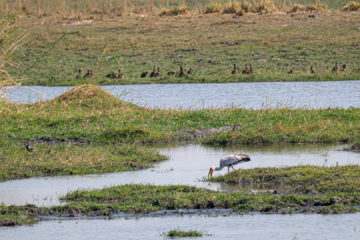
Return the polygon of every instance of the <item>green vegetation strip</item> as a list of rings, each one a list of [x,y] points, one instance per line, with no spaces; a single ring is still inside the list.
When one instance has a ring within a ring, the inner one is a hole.
[[[360,108],[340,109],[322,109],[318,110],[278,108],[274,109],[252,110],[235,108],[225,109],[182,110],[174,109],[166,110],[143,108],[120,100],[99,87],[92,85],[83,85],[72,89],[53,100],[23,105],[0,101],[0,122],[5,123],[0,125],[0,147],[5,150],[0,153],[0,180],[38,176],[98,173],[140,169],[148,167],[165,158],[153,150],[152,144],[186,142],[198,142],[214,145],[247,144],[299,143],[317,143],[356,142],[360,137]],[[25,147],[28,142],[35,152],[28,152]]]
[[[58,141],[92,143],[126,143],[137,144],[164,143],[199,140],[204,143],[213,144],[256,144],[279,143],[327,143],[356,141],[360,136],[360,109],[356,108],[342,109],[294,109],[282,108],[255,110],[250,110],[238,108],[222,109],[178,110],[162,110],[145,108],[121,101],[104,90],[93,85],[83,85],[70,90],[54,100],[26,105],[22,105],[0,102],[0,121],[7,124],[0,125],[0,135],[2,139],[22,141],[30,140],[36,143],[50,139]],[[206,129],[226,127],[230,127],[230,131],[222,131],[207,134]],[[205,138],[196,134],[196,130],[206,133]],[[231,129],[234,125],[239,127]]]
[[[165,159],[165,156],[161,156],[157,151],[149,147],[142,146],[107,144],[72,144],[66,143],[48,144],[44,143],[33,145],[34,151],[30,152],[26,151],[24,144],[20,142],[0,140],[0,147],[2,150],[0,154],[0,181],[17,178],[25,178],[39,176],[77,175],[82,174],[89,174],[137,170],[150,167],[155,163]]]
[[[0,206],[0,225],[13,225],[25,223],[30,223],[39,216],[55,215],[66,216],[97,216],[110,217],[114,214],[122,212],[132,214],[146,214],[161,210],[198,209],[231,209],[236,213],[260,212],[265,213],[321,213],[325,214],[346,213],[359,211],[360,201],[360,166],[326,167],[302,166],[300,167],[276,168],[266,168],[236,171],[224,176],[211,179],[213,181],[236,183],[240,182],[244,184],[254,183],[259,184],[270,184],[275,191],[249,193],[245,187],[243,192],[223,193],[194,187],[177,185],[169,186],[140,185],[134,184],[116,186],[98,190],[77,190],[61,198],[69,204],[47,208],[40,208],[33,205],[19,206]]]
[[[233,184],[265,184],[281,190],[282,191],[289,191],[293,193],[310,194],[320,194],[335,193],[339,195],[356,194],[360,193],[360,166],[356,165],[350,165],[346,166],[328,167],[306,166],[302,166],[278,168],[259,168],[243,170],[242,169],[231,172],[223,176],[217,176],[208,180],[212,182],[223,182]]]
[[[193,230],[189,231],[175,230],[171,230],[165,234],[166,237],[173,238],[193,237],[202,237],[203,235],[203,233],[198,231]]]

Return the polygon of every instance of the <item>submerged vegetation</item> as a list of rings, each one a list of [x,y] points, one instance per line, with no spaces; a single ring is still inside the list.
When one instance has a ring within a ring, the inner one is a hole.
[[[189,231],[175,230],[171,230],[164,234],[166,237],[173,238],[193,237],[202,237],[203,235],[203,233],[198,231],[193,230]]]

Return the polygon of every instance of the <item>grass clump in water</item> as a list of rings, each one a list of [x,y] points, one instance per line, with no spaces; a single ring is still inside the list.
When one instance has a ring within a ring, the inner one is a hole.
[[[176,230],[169,230],[165,235],[166,237],[173,238],[193,237],[202,237],[203,235],[204,234],[198,231],[192,230],[188,231]]]

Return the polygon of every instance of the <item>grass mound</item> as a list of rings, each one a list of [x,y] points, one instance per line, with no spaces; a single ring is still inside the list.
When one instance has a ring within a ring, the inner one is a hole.
[[[356,11],[360,9],[360,3],[353,1],[345,5],[342,9],[344,11]]]
[[[57,101],[68,102],[68,101],[77,100],[82,99],[80,100],[93,99],[99,99],[117,101],[115,100],[119,100],[111,94],[105,90],[95,85],[89,84],[85,85],[81,85],[74,88],[68,91],[56,98]]]

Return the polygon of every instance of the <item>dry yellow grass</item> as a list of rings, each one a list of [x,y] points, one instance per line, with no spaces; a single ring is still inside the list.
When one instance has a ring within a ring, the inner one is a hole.
[[[160,16],[170,16],[185,15],[190,13],[190,9],[185,5],[182,6],[170,9],[164,9],[160,14]]]
[[[356,11],[360,9],[360,3],[353,1],[349,3],[342,8],[343,11]]]
[[[207,14],[214,13],[218,13],[222,12],[222,7],[220,3],[215,3],[217,4],[208,5],[206,8],[204,13]]]

